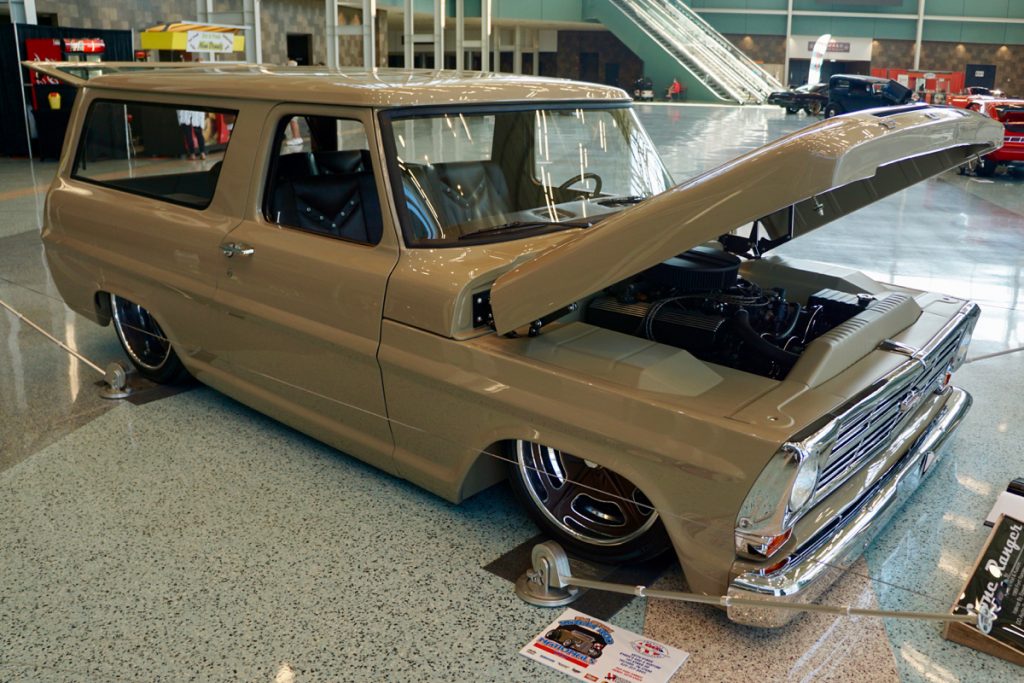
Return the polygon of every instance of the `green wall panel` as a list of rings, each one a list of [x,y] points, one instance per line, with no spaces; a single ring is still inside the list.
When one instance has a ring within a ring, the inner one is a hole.
[[[735,14],[711,14],[702,16],[706,22],[721,33],[743,35],[747,33],[747,24],[745,15]]]
[[[1008,24],[1005,28],[1006,33],[1005,40],[1007,45],[1024,45],[1024,24]]]
[[[973,23],[962,23],[961,42],[976,43],[988,43],[1003,44],[1005,41],[1005,24]]]
[[[820,11],[859,12],[901,14],[917,14],[917,0],[902,0],[901,5],[889,6],[877,6],[853,5],[840,2],[825,3],[814,0],[794,0],[794,10]]]
[[[785,36],[786,21],[784,16],[764,15],[716,14],[706,14],[701,17],[710,25],[721,33],[740,35],[772,35]]]
[[[492,15],[497,18],[578,22],[582,20],[583,12],[583,0],[492,0]]]
[[[961,23],[941,21],[925,21],[923,29],[923,40],[928,41],[961,42]]]
[[[928,0],[926,6],[926,14],[949,16],[964,16],[965,0]],[[978,4],[976,0],[975,4]]]
[[[872,37],[882,39],[911,40],[916,40],[916,22],[901,20],[877,19],[874,23],[874,32]]]
[[[692,0],[686,3],[694,8],[740,9],[787,10],[787,0]]]

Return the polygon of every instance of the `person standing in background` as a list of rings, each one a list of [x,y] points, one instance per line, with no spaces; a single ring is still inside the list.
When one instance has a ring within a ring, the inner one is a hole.
[[[177,110],[178,122],[183,134],[185,149],[189,160],[201,159],[206,159],[204,135],[203,131],[205,122],[206,113],[202,111],[184,110]]]
[[[293,117],[289,122],[287,131],[290,135],[285,134],[287,138],[286,143],[289,146],[299,146],[303,144],[303,139],[301,135],[297,118]],[[298,61],[289,58],[285,66],[293,67],[298,66]]]

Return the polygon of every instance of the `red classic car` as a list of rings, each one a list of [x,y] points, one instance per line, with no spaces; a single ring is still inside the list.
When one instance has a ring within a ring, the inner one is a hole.
[[[977,86],[969,86],[959,93],[948,97],[947,104],[954,107],[963,108],[967,108],[972,102],[976,101],[980,98],[1001,98],[1005,97],[1005,93],[997,89],[993,90],[985,87]]]
[[[1024,99],[973,98],[967,108],[984,114],[1001,122],[1004,126],[1004,143],[1002,147],[988,154],[971,161],[961,167],[961,172],[966,173],[972,171],[979,176],[987,177],[992,176],[1000,165],[1014,166],[1024,164]]]

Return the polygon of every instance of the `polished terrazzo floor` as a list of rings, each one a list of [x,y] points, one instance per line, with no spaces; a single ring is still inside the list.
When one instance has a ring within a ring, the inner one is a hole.
[[[505,581],[481,569],[536,533],[502,486],[456,507],[347,457],[202,387],[141,405],[103,401],[96,392],[97,374],[0,309],[0,681],[200,680],[205,681],[568,681],[517,656],[520,646],[553,618],[550,612],[522,604]],[[973,409],[942,464],[855,567],[824,599],[831,603],[931,611],[947,610],[987,533],[981,522],[999,489],[1024,470],[1021,454],[1023,354],[1016,352],[1024,335],[1020,286],[1024,254],[1024,180],[1002,176],[988,181],[949,174],[887,199],[779,250],[786,254],[854,265],[883,280],[975,298],[984,306],[969,363],[956,380],[976,397]],[[709,608],[636,600],[611,620],[693,653],[674,680],[1017,681],[1021,669],[942,640],[934,623],[807,616],[785,630],[766,632],[734,626]],[[53,164],[36,165],[33,179],[26,161],[0,160],[0,298],[100,365],[122,356],[112,332],[75,317],[60,302],[46,272],[37,233],[38,191],[52,177]],[[677,182],[808,123],[779,109],[644,105],[639,110]],[[681,587],[678,571],[668,571],[658,586]]]

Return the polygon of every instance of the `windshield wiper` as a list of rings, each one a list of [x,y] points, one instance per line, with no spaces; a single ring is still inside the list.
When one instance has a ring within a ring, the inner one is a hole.
[[[483,236],[534,229],[545,227],[588,228],[593,225],[593,221],[547,221],[540,220],[536,221],[512,221],[501,225],[472,232],[461,235],[458,239],[461,240]]]
[[[620,196],[604,197],[598,200],[597,203],[603,206],[621,206],[639,203],[649,198],[645,196],[635,195],[628,195],[626,196]]]

